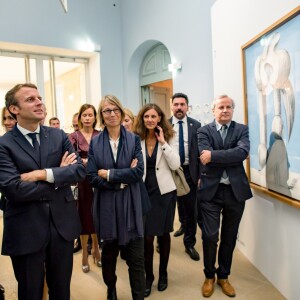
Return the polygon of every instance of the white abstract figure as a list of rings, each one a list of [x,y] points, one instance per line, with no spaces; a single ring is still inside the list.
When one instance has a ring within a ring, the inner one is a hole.
[[[260,143],[258,149],[258,158],[261,169],[266,165],[267,157],[267,141],[266,118],[266,108],[267,104],[266,100],[267,88],[269,87],[273,88],[274,111],[274,115],[272,123],[272,128],[278,128],[277,132],[282,136],[282,130],[278,129],[282,127],[281,101],[283,101],[286,114],[288,138],[289,141],[291,135],[294,121],[295,99],[293,89],[289,78],[291,63],[289,53],[285,50],[281,49],[277,49],[277,45],[280,39],[280,33],[273,33],[266,42],[263,52],[257,59],[255,63],[255,79],[257,88],[259,92],[259,108],[260,130]]]

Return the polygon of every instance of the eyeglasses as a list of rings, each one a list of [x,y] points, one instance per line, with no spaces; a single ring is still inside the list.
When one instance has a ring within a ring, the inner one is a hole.
[[[121,112],[119,108],[114,108],[116,109],[109,109],[102,111],[102,113],[108,116],[109,114],[110,116],[112,112],[115,112],[113,113],[117,115],[121,113],[119,112]]]

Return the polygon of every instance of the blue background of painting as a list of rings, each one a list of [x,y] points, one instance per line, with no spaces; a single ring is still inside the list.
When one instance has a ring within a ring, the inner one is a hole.
[[[261,37],[258,41],[245,50],[246,78],[247,85],[248,117],[249,132],[251,144],[250,155],[250,167],[260,170],[260,166],[258,161],[259,129],[259,115],[258,110],[259,106],[258,99],[259,94],[255,83],[254,70],[255,62],[258,56],[262,54],[264,47],[262,44],[264,39],[270,37],[274,32],[278,32],[280,35],[280,40],[275,49],[282,49],[287,50],[290,56],[291,64],[291,69],[289,78],[293,87],[295,98],[295,118],[292,132],[289,142],[287,133],[285,112],[282,100],[281,108],[284,128],[283,137],[286,144],[290,166],[290,171],[297,173],[300,173],[300,116],[300,32],[300,14],[287,23],[266,35]],[[271,127],[274,114],[273,95],[271,86],[268,87],[267,102],[267,149],[269,145],[269,138],[271,131]]]

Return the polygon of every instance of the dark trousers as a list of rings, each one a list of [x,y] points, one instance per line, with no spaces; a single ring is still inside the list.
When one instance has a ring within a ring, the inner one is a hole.
[[[196,242],[197,218],[197,200],[196,202],[197,194],[197,185],[194,184],[190,175],[189,168],[188,164],[183,166],[183,168],[186,180],[189,185],[190,189],[190,193],[184,196],[178,197],[177,200],[178,207],[179,219],[184,229],[184,237],[183,239],[185,247],[189,248],[194,246]]]
[[[160,258],[159,265],[159,277],[167,277],[168,275],[167,269],[169,260],[171,244],[171,240],[170,235],[169,233],[166,233],[162,236],[157,236],[157,238],[160,250],[159,253]],[[153,281],[154,279],[153,265],[154,249],[154,236],[146,236],[145,239],[145,266],[146,280]]]
[[[199,198],[199,203],[201,207],[202,219],[203,223],[202,230],[203,248],[204,270],[206,278],[213,278],[217,274],[218,279],[227,279],[230,273],[232,261],[233,252],[236,244],[236,240],[240,221],[242,217],[245,205],[245,202],[238,202],[233,193],[230,185],[220,184],[219,185],[217,192],[215,196],[211,201],[203,202]],[[215,266],[217,250],[217,246],[219,237],[220,219],[222,213],[221,239],[218,254],[218,270]]]
[[[49,291],[49,300],[70,300],[70,286],[73,264],[73,241],[69,242],[63,239],[58,233],[52,221],[50,220],[48,240],[45,248],[38,252],[26,255],[18,256],[12,256],[11,258],[16,279],[18,282],[18,300],[41,300],[43,296],[43,291],[45,272],[46,270],[46,279]]]
[[[144,238],[139,238],[130,242],[126,246],[126,262],[129,268],[129,278],[131,287],[132,295],[132,299],[137,300],[144,299],[145,282],[144,259]],[[116,272],[116,268],[117,258],[119,254],[120,247],[117,240],[111,241],[104,241],[102,249],[102,271],[103,279],[108,288],[111,289],[115,288],[117,279]]]

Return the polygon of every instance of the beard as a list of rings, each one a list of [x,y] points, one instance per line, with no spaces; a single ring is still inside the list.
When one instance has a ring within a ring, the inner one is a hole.
[[[175,118],[181,119],[185,117],[185,115],[183,111],[182,110],[178,110],[173,114],[177,117]]]

